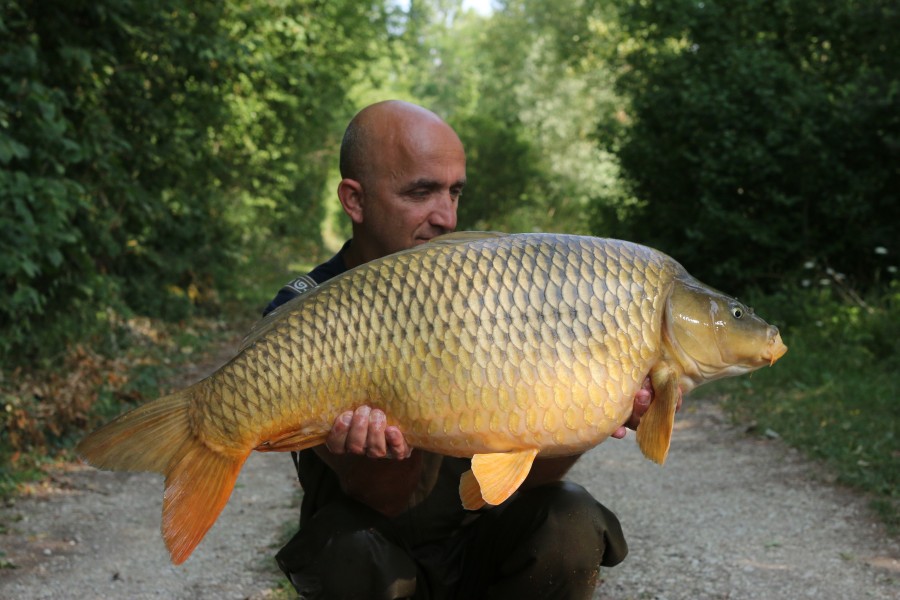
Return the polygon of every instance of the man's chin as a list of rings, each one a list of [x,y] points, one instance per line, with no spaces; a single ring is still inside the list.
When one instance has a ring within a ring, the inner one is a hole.
[[[425,235],[416,236],[413,243],[415,246],[423,244],[428,242],[435,238],[452,232],[450,231],[439,231],[427,236]]]

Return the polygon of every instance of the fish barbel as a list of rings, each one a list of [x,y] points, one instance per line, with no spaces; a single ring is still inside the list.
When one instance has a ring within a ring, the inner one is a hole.
[[[323,443],[336,415],[364,404],[384,410],[390,425],[398,425],[411,446],[446,455],[472,457],[472,469],[461,478],[460,495],[466,509],[503,503],[525,479],[535,458],[578,454],[600,443],[629,418],[635,394],[649,373],[656,394],[636,433],[645,456],[661,464],[668,452],[678,396],[707,381],[748,372],[773,363],[787,351],[778,332],[743,304],[696,281],[677,261],[654,249],[624,241],[555,234],[504,234],[465,232],[443,236],[425,244],[359,266],[290,301],[260,322],[233,360],[194,385],[128,412],[84,438],[76,450],[86,462],[103,469],[159,472],[166,475],[162,532],[174,563],[184,562],[219,516],[250,451],[295,451]]]

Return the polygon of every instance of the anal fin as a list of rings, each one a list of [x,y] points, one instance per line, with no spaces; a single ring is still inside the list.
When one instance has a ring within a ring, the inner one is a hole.
[[[502,453],[477,454],[472,457],[472,469],[463,475],[460,485],[460,494],[464,507],[470,510],[478,509],[485,504],[499,505],[513,494],[525,480],[538,453],[537,448],[519,451]]]
[[[461,475],[459,490],[460,496],[463,506],[467,510],[478,510],[484,506],[485,502],[481,494],[481,490],[477,480],[473,472],[470,469]]]

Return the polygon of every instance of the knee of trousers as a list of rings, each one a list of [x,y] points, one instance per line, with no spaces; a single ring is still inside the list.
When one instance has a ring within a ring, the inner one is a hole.
[[[276,555],[276,560],[303,599],[321,598],[326,599],[369,599],[388,600],[413,596],[416,586],[417,566],[403,547],[394,540],[388,530],[380,531],[379,520],[360,519],[360,513],[347,514],[342,511],[325,511],[320,520],[313,519],[309,527],[304,528]]]
[[[612,566],[622,561],[627,554],[627,545],[619,522],[615,514],[598,502],[581,486],[565,480],[538,487],[523,493],[520,499],[523,503],[521,508],[531,513],[537,520],[532,543],[538,548],[561,548],[569,551],[555,553],[559,560],[575,563],[565,565],[574,569],[602,566]]]

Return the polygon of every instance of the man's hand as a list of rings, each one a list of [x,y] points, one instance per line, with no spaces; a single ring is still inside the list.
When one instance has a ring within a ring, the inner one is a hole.
[[[396,426],[387,427],[384,411],[364,406],[343,413],[336,418],[323,446],[318,446],[313,450],[336,474],[345,494],[388,516],[395,516],[409,508],[411,499],[421,479],[423,470],[423,451],[413,452]],[[372,460],[387,457],[399,460]]]
[[[338,455],[348,454],[373,458],[384,458],[405,459],[409,457],[412,451],[401,432],[396,426],[386,426],[386,417],[383,411],[366,406],[362,406],[353,411],[344,412],[336,418],[324,444],[331,453]]]
[[[612,437],[619,439],[625,438],[627,429],[636,430],[643,415],[647,412],[654,397],[654,393],[649,375],[648,375],[644,381],[641,388],[635,394],[633,406],[633,411],[628,421],[613,433]],[[676,411],[680,409],[682,402],[682,398],[680,394],[676,406]]]

